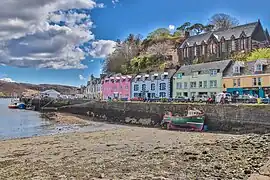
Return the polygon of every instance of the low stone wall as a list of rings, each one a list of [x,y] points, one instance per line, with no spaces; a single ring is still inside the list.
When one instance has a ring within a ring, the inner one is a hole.
[[[59,111],[91,116],[95,117],[96,119],[115,123],[124,123],[140,125],[154,127],[159,125],[162,119],[164,112],[170,111],[184,116],[188,108],[196,108],[202,110],[206,113],[206,122],[209,130],[214,131],[236,132],[241,133],[266,133],[270,132],[270,105],[219,105],[181,104],[159,103],[136,103],[114,102],[92,102],[88,103],[63,107],[58,109]]]

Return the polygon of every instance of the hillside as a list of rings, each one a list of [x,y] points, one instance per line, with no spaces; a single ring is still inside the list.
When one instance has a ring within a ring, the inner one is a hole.
[[[61,85],[42,84],[37,85],[24,83],[17,83],[2,81],[0,81],[0,95],[10,96],[14,94],[20,95],[24,94],[29,95],[38,93],[40,91],[44,91],[50,89],[54,89],[62,94],[76,94],[78,88],[76,87]]]

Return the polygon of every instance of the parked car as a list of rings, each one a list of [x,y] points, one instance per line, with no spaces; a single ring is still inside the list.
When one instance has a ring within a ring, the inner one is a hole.
[[[230,93],[218,93],[216,96],[216,102],[219,103],[227,103],[232,102],[232,97]],[[223,102],[221,101],[224,100]]]
[[[175,98],[174,101],[177,102],[190,102],[190,98],[182,96],[179,96]]]
[[[194,100],[196,102],[207,102],[209,98],[209,96],[205,94],[200,94],[202,95],[197,95]]]
[[[237,97],[236,100],[237,103],[257,103],[257,98],[255,96],[249,95],[241,95]]]

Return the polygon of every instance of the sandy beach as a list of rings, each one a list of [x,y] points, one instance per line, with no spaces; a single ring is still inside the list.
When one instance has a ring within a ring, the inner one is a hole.
[[[140,179],[144,180],[149,179],[177,179],[181,180],[192,179],[205,179],[209,180],[222,179],[247,179],[253,174],[259,174],[265,178],[270,178],[270,168],[267,164],[270,153],[270,135],[237,135],[206,133],[180,132],[163,130],[150,128],[132,127],[125,127],[112,130],[87,133],[72,133],[30,138],[1,141],[0,162],[0,179],[18,179],[22,180],[34,179],[38,180],[43,179],[53,179],[57,180],[74,179],[84,180],[95,179]],[[76,123],[83,122],[86,120],[66,114],[58,114],[57,118],[60,123]],[[65,122],[65,117],[70,119]],[[253,175],[253,180],[257,177]]]

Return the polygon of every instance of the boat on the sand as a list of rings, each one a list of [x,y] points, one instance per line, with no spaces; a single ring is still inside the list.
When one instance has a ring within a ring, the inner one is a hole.
[[[18,101],[20,100],[15,99],[13,100],[11,100],[11,104],[8,105],[8,108],[13,109],[26,109],[26,107],[25,103]]]
[[[161,123],[161,127],[170,130],[182,130],[199,131],[203,131],[204,127],[205,120],[205,116],[203,112],[199,110],[195,109],[191,110],[188,110],[188,112],[186,116],[172,115],[172,113],[170,112],[166,112]]]

